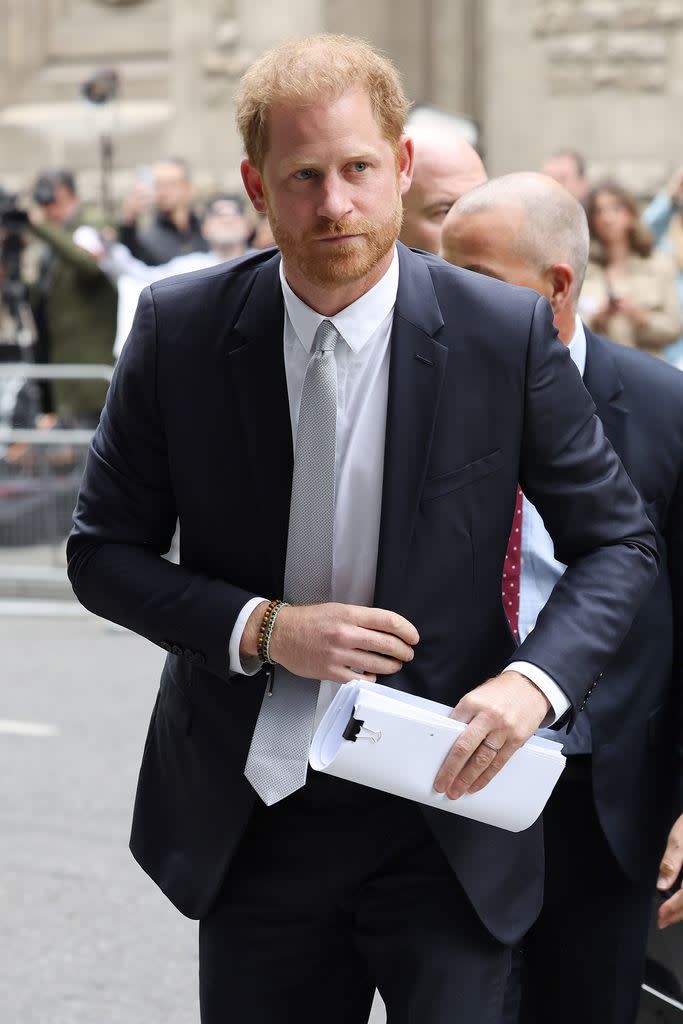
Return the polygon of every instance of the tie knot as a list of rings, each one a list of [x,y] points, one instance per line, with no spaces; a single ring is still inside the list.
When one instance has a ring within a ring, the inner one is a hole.
[[[340,337],[340,335],[333,323],[329,320],[323,320],[319,326],[316,332],[314,340],[314,350],[317,352],[329,352],[334,351],[336,344]]]

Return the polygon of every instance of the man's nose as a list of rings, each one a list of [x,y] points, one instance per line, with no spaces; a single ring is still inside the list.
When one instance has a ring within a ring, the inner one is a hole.
[[[353,208],[348,187],[345,181],[338,175],[328,175],[322,180],[320,199],[317,212],[321,218],[336,222],[351,212]]]

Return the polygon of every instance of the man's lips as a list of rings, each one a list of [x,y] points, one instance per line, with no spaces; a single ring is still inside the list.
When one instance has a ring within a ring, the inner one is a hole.
[[[360,237],[360,234],[344,234],[346,235],[324,236],[314,240],[325,243],[332,243],[348,241],[355,238]]]

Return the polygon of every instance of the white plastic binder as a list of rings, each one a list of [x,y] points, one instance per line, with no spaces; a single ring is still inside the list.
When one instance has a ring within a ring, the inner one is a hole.
[[[310,753],[310,766],[316,770],[514,832],[529,828],[540,815],[566,763],[559,743],[535,736],[522,746],[483,790],[453,800],[433,790],[433,782],[448,751],[466,726],[450,717],[451,707],[378,684],[370,684],[357,680],[342,685],[315,732]]]

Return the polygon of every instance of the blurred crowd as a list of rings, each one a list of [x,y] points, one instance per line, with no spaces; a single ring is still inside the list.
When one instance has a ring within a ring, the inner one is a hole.
[[[211,266],[242,255],[252,248],[273,244],[267,221],[247,214],[244,196],[223,192],[212,195],[200,204],[195,201],[190,169],[184,160],[173,157],[140,170],[122,201],[118,222],[107,221],[101,211],[82,204],[74,174],[66,169],[51,169],[40,173],[32,186],[29,203],[17,203],[14,197],[0,191],[0,361],[110,366],[120,352],[131,325],[140,291],[151,281]],[[106,392],[105,381],[77,379],[42,383],[37,391],[17,388],[15,380],[0,381],[0,421],[15,426],[93,427],[97,423]]]
[[[185,159],[172,157],[138,169],[125,195],[115,222],[81,203],[74,173],[63,168],[40,172],[32,187],[30,200],[0,219],[0,360],[63,364],[113,364],[126,340],[141,289],[152,281],[217,264],[274,244],[268,221],[247,208],[245,196],[223,191],[198,202],[194,194],[191,170]],[[616,180],[590,181],[582,154],[568,148],[549,155],[539,170],[556,180],[584,205],[590,230],[591,258],[579,302],[579,312],[589,329],[683,367],[681,313],[683,299],[683,167],[679,169],[646,206]],[[414,183],[404,199],[403,243],[438,254],[441,225],[454,201],[488,178],[479,154],[450,127],[447,115],[431,124],[415,123],[416,161]],[[0,384],[0,422],[24,425],[34,419],[41,425],[94,426],[100,414],[106,385],[95,379],[43,382],[30,403],[17,387]],[[21,235],[21,258],[15,262],[8,253],[8,236]]]

